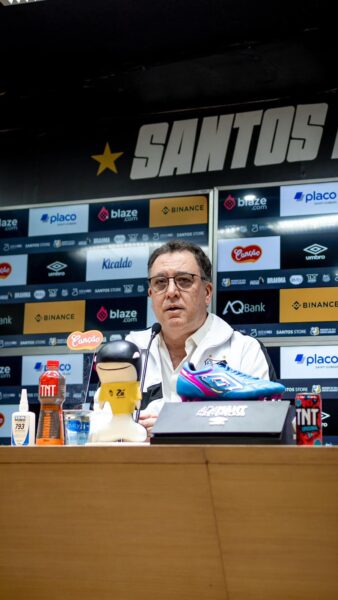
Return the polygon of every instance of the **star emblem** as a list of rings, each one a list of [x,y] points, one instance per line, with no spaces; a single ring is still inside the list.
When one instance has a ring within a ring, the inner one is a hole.
[[[108,141],[105,146],[103,154],[97,155],[93,155],[90,157],[100,163],[97,173],[97,177],[99,175],[107,169],[109,169],[113,172],[117,174],[118,172],[116,165],[116,161],[120,156],[124,154],[123,152],[112,153]]]

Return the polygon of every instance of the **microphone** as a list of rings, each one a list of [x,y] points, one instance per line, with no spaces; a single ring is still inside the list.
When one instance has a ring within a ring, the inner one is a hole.
[[[147,366],[150,350],[150,348],[154,338],[159,334],[162,328],[160,323],[156,322],[152,325],[151,330],[151,334],[149,342],[146,350],[145,359],[144,365],[141,377],[140,385],[140,389],[143,397],[143,387],[145,379],[146,372],[147,370]],[[135,419],[137,423],[139,420],[140,412],[141,408],[140,407],[137,411]]]

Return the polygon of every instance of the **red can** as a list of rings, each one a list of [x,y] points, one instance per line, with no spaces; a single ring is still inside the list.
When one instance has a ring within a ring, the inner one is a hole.
[[[322,419],[321,421],[322,406],[321,395],[313,393],[298,393],[295,397],[296,423],[296,433],[297,445],[322,445],[323,441],[322,430]]]

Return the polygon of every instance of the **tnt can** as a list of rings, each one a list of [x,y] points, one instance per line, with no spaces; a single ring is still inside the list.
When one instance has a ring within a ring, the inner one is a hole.
[[[323,441],[322,434],[322,424],[321,420],[322,406],[321,395],[313,393],[300,393],[295,395],[296,425],[296,435],[297,445],[322,445]]]

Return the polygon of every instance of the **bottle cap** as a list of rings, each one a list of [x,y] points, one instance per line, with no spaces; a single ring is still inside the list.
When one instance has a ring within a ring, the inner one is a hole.
[[[22,389],[21,394],[19,407],[19,411],[22,412],[28,412],[29,410],[28,400],[27,395],[27,389]]]
[[[58,360],[47,360],[47,370],[58,370],[60,364]]]

